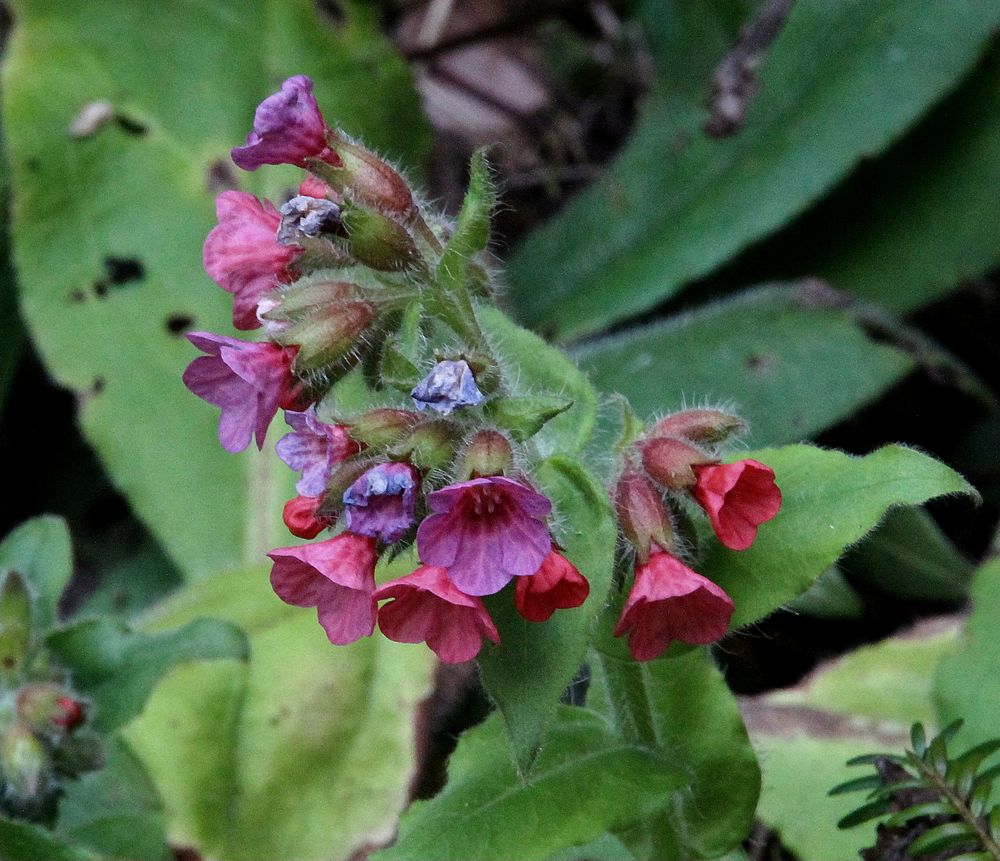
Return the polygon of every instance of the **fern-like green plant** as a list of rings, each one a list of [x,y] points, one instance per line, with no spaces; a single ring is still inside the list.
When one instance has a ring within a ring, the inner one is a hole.
[[[902,755],[890,753],[867,754],[848,761],[848,765],[872,765],[876,772],[844,783],[830,790],[831,795],[868,790],[866,802],[839,821],[838,828],[848,828],[881,818],[876,845],[861,854],[868,861],[905,857],[922,858],[946,858],[950,861],[1000,861],[1000,804],[989,806],[994,783],[1000,775],[1000,763],[983,767],[992,754],[1000,750],[1000,739],[984,742],[954,757],[949,755],[948,745],[963,724],[960,720],[950,724],[928,742],[924,728],[919,722],[911,729],[911,747]]]

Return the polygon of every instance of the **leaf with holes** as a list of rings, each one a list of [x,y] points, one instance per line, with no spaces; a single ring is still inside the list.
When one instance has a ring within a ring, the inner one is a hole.
[[[13,193],[13,253],[20,278],[24,317],[45,363],[58,381],[80,394],[82,428],[120,489],[184,571],[193,577],[258,560],[278,535],[281,500],[292,494],[292,476],[274,458],[254,453],[233,457],[221,450],[215,437],[217,410],[195,399],[180,382],[181,372],[197,353],[181,335],[185,328],[230,332],[230,298],[201,271],[201,246],[214,220],[213,193],[232,183],[274,193],[297,182],[295,171],[281,168],[242,175],[229,164],[228,150],[245,139],[256,104],[288,75],[307,72],[314,78],[317,99],[331,120],[416,164],[425,150],[426,132],[407,70],[379,29],[376,8],[359,0],[341,2],[345,21],[333,27],[311,0],[225,0],[152,5],[144,0],[105,0],[68,4],[55,0],[13,2],[14,26],[3,66],[3,112]],[[110,104],[107,121],[71,135],[71,127],[87,106],[102,101]]]
[[[515,306],[529,325],[550,327],[562,338],[589,333],[650,308],[782,226],[825,193],[860,161],[884,149],[969,72],[1000,20],[1000,8],[991,0],[958,0],[940,17],[937,0],[886,0],[878,3],[801,0],[794,4],[783,29],[758,68],[760,88],[749,106],[744,129],[724,140],[710,139],[698,127],[701,118],[689,109],[677,120],[675,87],[668,69],[658,79],[633,138],[606,177],[575,198],[559,215],[527,239],[513,258],[510,274]],[[690,50],[703,55],[701,43],[694,38]],[[683,65],[683,57],[674,57],[673,66]]]

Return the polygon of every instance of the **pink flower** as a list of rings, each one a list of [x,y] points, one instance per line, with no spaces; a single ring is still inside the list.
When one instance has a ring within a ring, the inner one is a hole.
[[[531,576],[517,578],[515,588],[515,605],[520,614],[526,619],[533,622],[543,622],[549,619],[556,609],[569,609],[578,607],[583,604],[589,593],[589,583],[572,564],[553,547],[537,572]]]
[[[428,646],[446,663],[459,663],[473,659],[480,652],[483,636],[495,643],[500,643],[499,634],[481,599],[464,594],[452,583],[443,567],[421,566],[411,574],[385,584],[375,592],[375,600],[393,599],[378,610],[378,625],[386,637],[397,642],[414,643],[426,641]]]
[[[342,645],[348,644],[373,633],[376,615],[374,571],[376,560],[375,543],[373,539],[346,532],[321,542],[272,550],[268,555],[274,562],[270,577],[272,587],[281,600],[297,607],[317,607],[319,621],[331,643]]]
[[[291,533],[297,537],[311,539],[331,525],[331,521],[326,518],[319,516],[318,512],[323,500],[323,496],[296,496],[287,502],[283,509],[283,522]]]
[[[698,478],[693,492],[700,505],[704,508],[719,539],[726,547],[735,550],[746,550],[756,538],[758,526],[776,516],[782,503],[781,493],[775,482],[775,473],[770,467],[751,459],[729,464],[717,464],[693,467]]]
[[[280,91],[269,96],[261,102],[255,112],[253,130],[248,136],[244,146],[231,149],[231,156],[235,164],[244,170],[253,171],[265,164],[291,164],[304,167],[306,159],[313,157],[330,158],[334,157],[327,147],[326,138],[327,126],[312,92],[313,82],[306,75],[289,77],[283,84]]]
[[[297,492],[304,496],[320,496],[325,490],[332,469],[361,449],[351,438],[346,427],[322,422],[316,416],[315,405],[302,412],[286,410],[285,421],[294,431],[285,435],[276,443],[276,451],[280,459],[292,469],[302,473],[296,485]]]
[[[651,556],[648,562],[637,567],[634,584],[614,631],[616,637],[629,632],[629,650],[636,661],[654,660],[676,640],[691,644],[709,644],[721,638],[726,631],[734,609],[733,601],[718,585],[688,568],[682,562],[666,552],[658,552]]]
[[[261,326],[257,314],[257,306],[261,298],[278,283],[288,283],[294,278],[288,266],[303,250],[297,246],[279,244],[275,237],[282,218],[272,204],[240,191],[225,191],[216,198],[217,223],[207,236],[203,250],[204,267],[209,276],[226,291],[234,294],[233,323],[239,329],[248,330]]]
[[[296,353],[296,347],[282,347],[272,343],[253,343],[204,332],[187,334],[192,344],[207,354],[192,361],[184,372],[183,381],[192,392],[209,403],[221,408],[218,436],[224,449],[234,453],[245,449],[255,434],[258,448],[262,448],[268,427],[279,407],[298,397],[296,382],[290,370]]]
[[[534,575],[551,550],[551,540],[543,518],[551,511],[551,504],[547,498],[521,483],[501,476],[490,476],[462,482],[431,493],[426,499],[432,513],[424,519],[417,532],[417,544],[421,562],[445,568],[454,584],[467,595],[488,595],[499,591],[515,576]]]

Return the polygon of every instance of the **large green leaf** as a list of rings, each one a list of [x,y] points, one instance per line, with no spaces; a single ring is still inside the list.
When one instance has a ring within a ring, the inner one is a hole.
[[[501,635],[500,646],[486,645],[479,659],[483,682],[502,713],[519,770],[527,773],[544,739],[546,729],[555,716],[558,700],[581,666],[595,615],[603,608],[611,585],[617,529],[608,497],[602,486],[577,462],[555,456],[541,463],[533,476],[539,487],[554,503],[555,539],[591,585],[587,601],[579,608],[558,611],[546,623],[535,623],[524,620],[514,607],[510,589],[487,601],[490,611]]]
[[[995,706],[1000,696],[1000,682],[996,670],[1000,656],[1000,589],[997,582],[1000,577],[1000,560],[993,560],[978,570],[972,591],[973,610],[964,630],[960,649],[944,659],[938,667],[934,690],[943,725],[958,718],[965,720],[962,736],[964,743],[971,746],[1000,736]]]
[[[346,22],[331,27],[311,0],[184,0],[167,4],[114,0],[68,4],[55,0],[12,3],[15,23],[3,71],[3,105],[13,190],[13,241],[26,322],[48,367],[59,382],[81,394],[81,426],[115,481],[182,569],[195,577],[259,559],[277,534],[282,499],[291,493],[291,475],[272,457],[226,455],[215,439],[217,410],[197,400],[181,385],[180,374],[196,352],[180,334],[185,327],[228,332],[230,299],[201,272],[201,245],[213,222],[212,194],[232,181],[273,192],[296,181],[295,172],[280,169],[248,175],[230,168],[227,151],[247,134],[257,102],[290,74],[309,73],[316,81],[316,96],[330,117],[377,146],[416,161],[425,149],[426,133],[406,68],[379,30],[373,5],[357,1],[339,3]],[[109,100],[118,116],[82,138],[70,137],[69,126],[86,104]]]
[[[805,439],[847,416],[906,375],[915,365],[904,352],[868,338],[850,311],[811,301],[809,288],[764,288],[699,311],[584,344],[575,354],[597,388],[626,395],[639,415],[647,417],[702,401],[733,403],[750,424],[751,438],[759,444],[777,444]]]
[[[17,299],[15,279],[10,259],[9,246],[9,233],[6,215],[9,203],[9,175],[3,148],[0,142],[0,165],[3,169],[3,175],[0,179],[0,249],[0,341],[3,345],[0,355],[0,411],[3,408],[10,384],[24,348],[25,337],[17,308]]]
[[[73,861],[103,861],[102,855],[95,851],[80,845],[64,835],[54,833],[38,825],[0,816],[0,856],[6,861]]]
[[[621,660],[602,653],[592,652],[592,695],[624,737],[647,736],[657,749],[687,775],[689,784],[662,802],[658,815],[626,832],[622,837],[637,856],[665,861],[693,858],[717,858],[739,845],[749,831],[760,789],[760,772],[735,700],[706,649],[696,649],[684,655],[643,663]]]
[[[373,856],[380,861],[420,859],[424,861],[510,861],[540,861],[552,853],[599,837],[611,828],[621,828],[653,812],[666,795],[680,786],[684,778],[659,752],[615,738],[602,718],[587,710],[563,706],[529,781],[523,783],[510,759],[499,715],[463,735],[449,765],[449,779],[443,791],[431,800],[414,803],[401,822],[397,844]]]
[[[542,457],[554,454],[574,455],[584,447],[594,432],[597,408],[597,398],[593,387],[585,375],[559,350],[547,344],[536,335],[516,325],[498,309],[488,306],[477,306],[476,315],[493,352],[500,364],[503,380],[509,394],[514,396],[553,395],[573,401],[571,407],[548,422],[531,440]]]
[[[875,844],[874,828],[869,824],[845,831],[836,829],[835,823],[859,804],[856,795],[828,795],[829,789],[864,773],[845,764],[852,757],[877,751],[896,750],[908,744],[910,724],[919,720],[932,727],[937,723],[930,691],[935,668],[955,646],[956,626],[933,622],[879,644],[863,648],[817,670],[799,686],[744,702],[743,711],[763,768],[763,785],[758,817],[778,831],[782,842],[799,857],[816,861],[839,861],[858,857],[859,849]]]
[[[996,109],[997,92],[1000,87],[1000,52],[995,48],[980,70],[908,138],[875,164],[863,168],[808,224],[822,234],[822,242],[802,244],[818,250],[818,256],[805,262],[801,271],[821,275],[837,287],[875,301],[898,312],[905,312],[941,297],[967,279],[978,277],[1000,263],[1000,198],[994,193],[1000,182],[1000,113]]]
[[[123,624],[105,619],[84,621],[54,632],[45,643],[62,665],[71,670],[74,686],[96,704],[94,727],[106,733],[119,727],[137,715],[160,678],[177,663],[197,660],[248,659],[248,644],[241,631],[231,624],[211,619],[196,619],[176,630],[152,635],[132,631]]]
[[[61,518],[53,516],[41,516],[26,522],[10,533],[0,544],[0,571],[14,571],[19,573],[29,585],[32,593],[32,623],[37,631],[43,632],[56,621],[59,599],[72,574],[72,550],[67,526]]]
[[[900,446],[887,446],[863,458],[803,445],[759,451],[748,455],[774,468],[783,499],[782,509],[774,520],[761,526],[757,539],[749,550],[734,552],[714,542],[707,556],[699,565],[699,570],[724,588],[733,598],[736,608],[732,623],[734,628],[756,621],[806,590],[839,556],[878,524],[890,508],[902,505],[918,505],[937,496],[976,493],[954,470],[919,452]]]
[[[430,691],[433,656],[420,646],[394,644],[377,635],[348,647],[332,647],[316,621],[315,612],[286,606],[271,593],[265,571],[258,570],[213,576],[172,595],[147,623],[149,630],[171,629],[205,615],[223,618],[246,629],[252,654],[247,665],[229,661],[203,662],[174,669],[157,688],[142,715],[125,731],[165,801],[171,843],[195,847],[203,855],[228,861],[348,859],[363,847],[389,841],[415,770],[416,709]]]
[[[942,16],[936,0],[884,0],[878,3],[799,0],[759,69],[761,89],[750,104],[744,130],[723,140],[708,139],[697,127],[695,116],[674,117],[675,101],[668,75],[654,89],[634,137],[607,176],[578,197],[555,219],[526,240],[512,262],[513,301],[525,321],[547,327],[564,337],[583,334],[653,306],[691,280],[704,275],[748,245],[781,227],[841,179],[861,160],[885,148],[969,71],[1000,18],[1000,8],[991,0],[956,0]]]

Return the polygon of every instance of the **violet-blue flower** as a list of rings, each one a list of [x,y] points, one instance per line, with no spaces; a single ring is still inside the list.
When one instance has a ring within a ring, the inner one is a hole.
[[[310,497],[321,496],[324,492],[332,469],[360,449],[358,444],[350,438],[348,431],[344,426],[325,423],[318,419],[314,405],[303,412],[285,411],[285,421],[294,431],[281,438],[276,445],[277,454],[290,468],[302,474],[295,488],[300,495]]]
[[[355,533],[380,539],[387,543],[399,540],[413,524],[416,498],[420,480],[418,471],[409,463],[383,463],[375,466],[363,473],[344,493],[343,500],[346,510],[348,529]]]
[[[484,396],[478,387],[471,369],[465,360],[445,360],[437,363],[430,373],[413,388],[411,395],[418,410],[422,411],[430,408],[445,416],[450,415],[454,409],[465,406],[475,406],[483,402]]]

